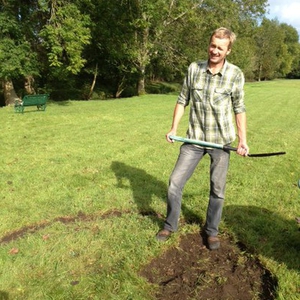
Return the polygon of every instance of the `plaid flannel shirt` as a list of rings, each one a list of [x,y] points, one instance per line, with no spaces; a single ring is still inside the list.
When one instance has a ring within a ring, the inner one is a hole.
[[[216,74],[212,74],[209,70],[208,65],[208,61],[195,62],[190,65],[177,101],[177,103],[186,106],[190,105],[189,126],[187,132],[187,138],[225,145],[229,144],[235,140],[235,124],[233,120],[233,113],[237,114],[245,112],[244,95],[244,76],[241,70],[236,66],[226,61],[220,71]]]

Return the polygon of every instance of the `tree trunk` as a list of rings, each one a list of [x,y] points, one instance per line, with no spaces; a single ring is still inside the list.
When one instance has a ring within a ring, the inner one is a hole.
[[[87,100],[90,100],[92,96],[96,82],[98,73],[98,64],[96,64],[96,66],[93,80],[89,93]]]
[[[124,90],[125,82],[125,76],[123,76],[123,78],[119,81],[117,89],[115,96],[115,98],[119,98]]]
[[[145,90],[145,68],[141,68],[141,72],[140,77],[138,83],[138,95],[142,95],[146,93]]]
[[[12,80],[8,79],[3,81],[3,88],[4,92],[5,104],[7,106],[14,105],[16,101],[22,101],[17,95],[14,88]]]
[[[140,44],[138,64],[137,64],[139,72],[138,87],[138,95],[142,95],[146,93],[145,88],[145,73],[146,67],[149,63],[150,62],[150,58],[149,54],[151,49],[153,45],[149,42],[149,33],[150,29],[150,25],[145,27],[142,31],[141,35],[141,40]],[[143,13],[142,16],[143,20],[147,23],[148,22],[148,18],[147,14]]]
[[[259,68],[258,81],[260,82],[261,81],[262,71],[262,63],[259,64]]]
[[[32,94],[36,94],[34,87],[34,80],[33,76],[29,75],[30,76],[26,76],[25,79],[24,86],[26,93],[27,94],[31,95]]]

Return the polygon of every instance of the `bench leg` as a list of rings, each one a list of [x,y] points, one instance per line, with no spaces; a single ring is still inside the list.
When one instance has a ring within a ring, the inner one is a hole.
[[[24,108],[22,105],[17,105],[13,108],[15,108],[15,112],[20,113],[22,112],[23,114]]]
[[[38,105],[37,108],[38,110],[42,109],[41,110],[45,111],[46,107],[46,104],[42,104],[44,105]]]

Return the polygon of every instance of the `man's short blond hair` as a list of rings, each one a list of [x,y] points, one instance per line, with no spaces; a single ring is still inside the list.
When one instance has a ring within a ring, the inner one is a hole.
[[[228,48],[229,49],[231,49],[234,42],[235,42],[236,38],[236,37],[235,33],[228,29],[224,27],[219,27],[221,28],[216,29],[212,34],[210,38],[210,43],[212,39],[212,37],[221,38],[228,38],[230,41]]]

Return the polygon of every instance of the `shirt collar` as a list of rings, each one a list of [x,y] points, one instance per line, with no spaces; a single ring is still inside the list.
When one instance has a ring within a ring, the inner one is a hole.
[[[214,75],[221,74],[219,75],[223,76],[225,71],[228,64],[227,60],[225,58],[225,61],[222,67],[218,73]],[[205,63],[204,73],[205,72],[210,72],[209,70],[208,61],[208,59]]]

